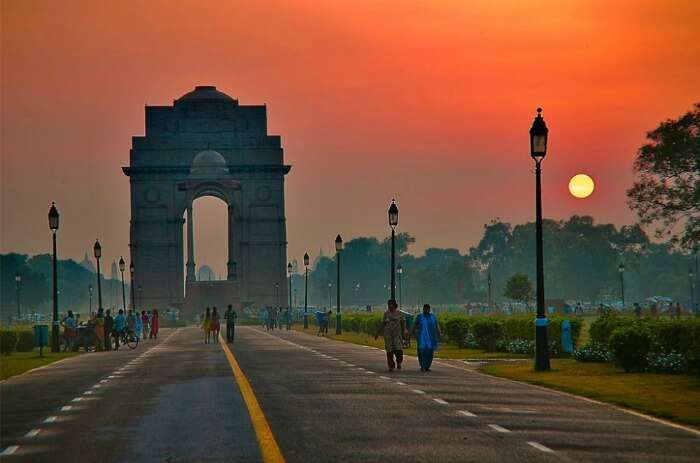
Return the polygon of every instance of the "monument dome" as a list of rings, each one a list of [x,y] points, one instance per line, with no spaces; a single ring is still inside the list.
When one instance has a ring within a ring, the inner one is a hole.
[[[218,91],[215,86],[196,86],[194,90],[182,96],[176,101],[180,102],[203,101],[227,101],[231,102],[236,100],[222,92]]]
[[[226,161],[222,155],[218,152],[213,150],[204,150],[195,155],[190,171],[191,175],[196,176],[204,176],[208,177],[225,175],[228,174],[228,169]]]

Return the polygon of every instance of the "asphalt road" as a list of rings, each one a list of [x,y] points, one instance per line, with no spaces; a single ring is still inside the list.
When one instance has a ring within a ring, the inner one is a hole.
[[[290,462],[467,462],[700,461],[700,435],[604,406],[547,390],[479,374],[462,362],[437,362],[430,373],[419,372],[416,359],[406,358],[403,371],[386,372],[384,352],[292,331],[265,332],[258,328],[239,326],[232,351],[250,383],[285,459]],[[2,461],[53,462],[256,462],[262,459],[248,411],[223,350],[218,344],[204,345],[198,328],[165,331],[159,342],[146,342],[136,350],[83,355],[0,384],[0,450],[16,449]]]

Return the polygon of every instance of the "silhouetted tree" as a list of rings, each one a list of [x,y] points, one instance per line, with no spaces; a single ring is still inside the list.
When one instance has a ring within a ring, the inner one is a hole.
[[[504,296],[510,299],[522,302],[527,302],[532,300],[534,292],[533,291],[533,285],[527,275],[520,273],[514,275],[507,281]]]

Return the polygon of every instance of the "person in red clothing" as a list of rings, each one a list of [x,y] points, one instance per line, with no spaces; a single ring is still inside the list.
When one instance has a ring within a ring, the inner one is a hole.
[[[158,311],[154,309],[152,314],[151,321],[150,333],[149,337],[154,339],[157,338],[158,333],[159,329],[159,316]]]

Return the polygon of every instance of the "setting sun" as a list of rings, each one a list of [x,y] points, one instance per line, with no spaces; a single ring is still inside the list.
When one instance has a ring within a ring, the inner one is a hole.
[[[585,174],[578,174],[571,178],[569,185],[569,190],[572,195],[577,198],[586,198],[591,195],[595,187],[593,179],[589,176]]]

